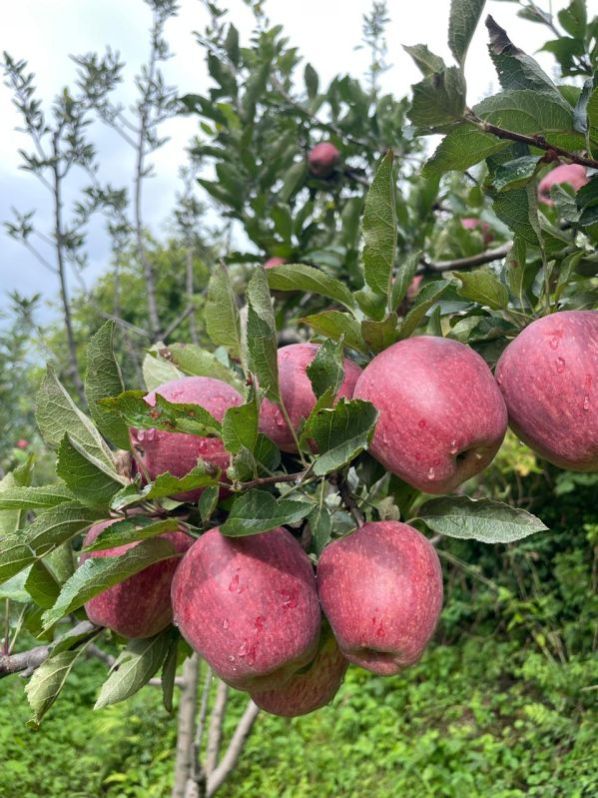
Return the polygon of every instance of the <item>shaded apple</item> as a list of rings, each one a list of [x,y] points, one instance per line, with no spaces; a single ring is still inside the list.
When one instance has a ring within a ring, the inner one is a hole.
[[[507,405],[510,426],[521,439],[542,456],[559,467],[579,471],[598,471],[598,311],[561,311],[534,321],[519,334],[505,349],[496,367],[496,378]]]
[[[230,463],[230,456],[219,438],[152,429],[130,429],[130,437],[135,461],[143,476],[153,481],[158,475],[168,472],[177,477],[183,477],[196,466],[199,458],[225,472]],[[243,398],[234,388],[221,380],[198,376],[189,376],[167,382],[146,395],[145,400],[150,406],[155,406],[157,393],[172,403],[188,403],[200,405],[221,422],[228,408],[243,404]],[[195,501],[203,491],[199,489],[175,496],[179,500]]]
[[[225,537],[216,527],[203,534],[185,555],[172,585],[172,599],[175,623],[188,643],[204,658],[222,680],[239,689],[258,690],[281,686],[312,660],[316,652],[320,632],[321,618],[312,564],[299,544],[287,530],[279,528],[269,532],[238,538]]]
[[[271,714],[287,717],[295,717],[310,713],[328,704],[336,694],[341,685],[348,666],[348,661],[342,654],[332,633],[328,629],[322,633],[318,650],[314,660],[290,678],[288,683],[278,689],[250,693],[253,701],[262,709]]]
[[[125,638],[144,638],[156,635],[172,622],[172,611],[170,593],[172,580],[181,558],[177,556],[156,563],[104,591],[88,601],[85,605],[87,616],[92,623],[109,628]],[[180,555],[192,546],[193,538],[181,531],[164,533],[161,538],[172,543],[176,552]],[[91,558],[102,558],[122,555],[139,543],[133,542],[109,549],[83,553],[80,558],[80,564]],[[83,547],[91,545],[102,531],[120,519],[110,519],[95,524],[90,528],[83,541]]]
[[[443,590],[441,569],[437,553],[426,537],[409,525],[395,521],[369,522],[351,535],[329,544],[320,558],[317,577],[320,602],[341,650],[349,661],[379,675],[394,675],[420,658],[435,629],[442,608]]]
[[[29,447],[30,446],[30,442],[28,440],[24,439],[19,439],[16,443],[16,447],[23,450]]]
[[[564,164],[553,169],[541,179],[538,188],[538,200],[546,205],[551,206],[555,204],[551,196],[551,188],[556,185],[567,184],[571,186],[576,192],[582,187],[588,183],[588,178],[586,169],[584,166],[576,164]]]
[[[304,420],[310,415],[317,401],[306,369],[314,359],[320,347],[310,343],[297,343],[279,348],[277,357],[281,397],[294,430],[297,431]],[[265,398],[261,403],[259,425],[260,430],[283,451],[291,453],[297,452],[295,441],[279,405]],[[351,359],[345,358],[343,362],[344,366],[344,378],[336,398],[351,398],[357,380],[362,371]]]
[[[308,164],[310,172],[315,176],[321,178],[326,178],[331,175],[340,160],[340,152],[331,142],[321,142],[313,147],[308,156]]]
[[[280,257],[270,257],[264,264],[264,269],[270,269],[275,268],[284,264],[287,263],[287,259]]]
[[[375,357],[364,370],[355,387],[354,397],[372,402],[380,414],[369,451],[383,466],[417,489],[434,494],[447,493],[488,466],[500,447],[507,428],[507,412],[503,399],[490,370],[483,359],[472,348],[453,340],[430,336],[418,336],[396,343]]]

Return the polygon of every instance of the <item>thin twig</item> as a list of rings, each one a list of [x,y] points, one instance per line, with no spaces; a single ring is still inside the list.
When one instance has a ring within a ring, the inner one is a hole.
[[[205,771],[208,776],[214,771],[218,763],[219,754],[222,735],[222,730],[228,696],[228,685],[219,679],[214,706],[212,710],[209,724],[205,763]]]
[[[507,257],[513,243],[509,242],[501,247],[493,250],[489,250],[473,256],[447,261],[429,261],[424,258],[421,260],[422,268],[417,270],[419,274],[436,274],[450,271],[465,270],[489,263]]]
[[[243,715],[238,724],[228,747],[219,765],[208,778],[207,797],[211,798],[224,782],[234,769],[255,721],[260,711],[256,704],[250,699]]]

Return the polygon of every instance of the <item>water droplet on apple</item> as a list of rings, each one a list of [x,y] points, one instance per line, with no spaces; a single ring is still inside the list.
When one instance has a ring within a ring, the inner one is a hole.
[[[228,657],[228,661],[232,663],[235,662],[235,657],[233,655],[229,655]]]
[[[258,616],[255,620],[254,624],[256,629],[256,630],[261,631],[264,629],[265,623],[265,618],[262,616]]]
[[[458,449],[456,440],[452,440],[450,444],[450,454],[453,455],[457,454]]]
[[[562,374],[565,369],[565,361],[562,357],[558,357],[556,361],[556,367],[557,373]]]
[[[249,644],[248,646],[248,641],[245,639],[242,644],[238,652],[238,656],[242,658],[246,656],[248,652]]]
[[[435,476],[435,472],[434,468],[430,468],[427,476],[428,480],[434,480]]]
[[[422,429],[426,428],[427,424],[425,420],[423,419],[422,419],[418,422],[418,426]]]
[[[222,625],[223,630],[227,631],[228,630],[230,625],[228,619],[224,619]]]
[[[239,594],[244,590],[239,584],[240,581],[239,574],[235,574],[235,575],[231,581],[228,588],[230,592],[235,592]]]
[[[584,398],[583,405],[583,410],[585,411],[589,411],[590,405],[590,398],[587,394]]]
[[[297,596],[288,591],[280,591],[280,595],[282,598],[282,605],[283,609],[292,609],[296,607],[298,602]]]
[[[555,335],[550,339],[549,344],[552,349],[555,350],[558,348],[560,340],[559,338],[560,337]]]
[[[478,452],[475,453],[475,458],[478,460],[482,460],[483,458],[483,454]]]

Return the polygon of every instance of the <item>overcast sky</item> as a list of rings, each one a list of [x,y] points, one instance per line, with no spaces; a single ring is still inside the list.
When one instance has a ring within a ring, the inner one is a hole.
[[[103,50],[108,46],[119,51],[127,66],[119,97],[125,104],[134,98],[133,76],[146,58],[151,12],[143,0],[21,0],[10,4],[10,15],[5,12],[0,30],[0,51],[7,50],[14,58],[25,59],[36,76],[39,98],[47,103],[64,85],[72,85],[76,69],[68,55]],[[362,77],[368,61],[367,52],[354,50],[361,38],[362,15],[370,9],[371,0],[268,0],[264,6],[271,22],[281,24],[304,58],[315,66],[325,85],[335,74],[346,72]],[[401,97],[420,76],[400,45],[423,43],[450,61],[446,40],[450,0],[418,0],[410,4],[400,0],[389,0],[388,60],[393,66],[383,77],[384,88]],[[12,205],[23,211],[35,210],[40,229],[47,231],[51,228],[50,197],[34,176],[19,169],[18,147],[30,148],[25,136],[13,130],[20,122],[7,88],[0,86],[0,222],[10,218]],[[208,17],[200,0],[181,0],[179,15],[168,23],[165,33],[174,56],[163,68],[168,82],[177,86],[181,94],[205,92],[209,84],[203,56],[192,31],[203,30]],[[197,128],[196,117],[172,119],[162,129],[171,139],[154,157],[156,176],[146,184],[144,207],[145,222],[155,232],[164,233],[166,220],[180,186],[176,173],[184,161],[184,147]],[[23,247],[0,230],[0,310],[6,306],[6,292],[16,290],[25,295],[42,292],[46,301],[56,300],[56,276],[45,270]],[[93,132],[102,165],[102,177],[117,186],[132,183],[134,157],[125,143],[109,130],[98,126]],[[532,54],[547,39],[545,28],[516,18],[517,5],[489,0],[486,7],[520,47]],[[470,103],[498,88],[486,48],[485,27],[481,25],[471,46],[466,72]],[[106,268],[110,253],[101,224],[94,224],[90,238],[90,265],[84,276],[88,284]],[[252,27],[252,17],[242,0],[221,0],[246,43]],[[551,69],[551,60],[543,54],[540,58],[546,69]],[[568,4],[557,0],[552,4],[554,12]],[[53,312],[47,305],[43,317],[48,319]]]

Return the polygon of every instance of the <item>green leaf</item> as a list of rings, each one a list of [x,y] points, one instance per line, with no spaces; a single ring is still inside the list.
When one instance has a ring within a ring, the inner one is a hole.
[[[244,393],[245,389],[243,382],[233,371],[222,363],[213,353],[193,344],[172,344],[167,347],[159,349],[157,353],[161,358],[165,358],[177,367],[179,373],[194,376],[205,376],[221,380],[235,387],[240,393]]]
[[[307,374],[310,380],[315,396],[319,397],[329,390],[335,395],[341,387],[344,377],[343,350],[342,342],[336,344],[328,339],[320,347],[315,357],[306,369]]]
[[[61,504],[38,514],[34,521],[23,532],[22,542],[26,543],[39,555],[43,555],[69,540],[77,534],[88,528],[99,517],[97,511],[74,502]]]
[[[167,540],[159,538],[142,541],[121,555],[91,558],[82,563],[76,570],[73,575],[63,586],[59,597],[53,607],[44,613],[44,628],[48,628],[67,614],[76,610],[92,598],[112,586],[122,582],[131,576],[158,562],[176,556],[173,545]]]
[[[397,334],[398,318],[397,314],[394,310],[386,316],[382,321],[364,320],[361,326],[363,337],[370,347],[375,352],[380,352],[397,341]]]
[[[20,536],[14,535],[7,535],[2,537],[1,541],[0,556],[0,584],[6,581],[30,565],[35,560],[35,555],[32,549]]]
[[[482,13],[486,0],[451,0],[448,41],[449,46],[455,58],[460,65],[464,64],[469,45]]]
[[[10,506],[10,501],[8,506],[2,507],[0,504],[0,542],[4,536],[15,533],[20,527],[24,517],[23,509],[20,505],[16,506]],[[10,472],[3,477],[0,481],[0,502],[6,500],[5,497],[10,496],[13,491],[25,489],[18,484],[15,472]]]
[[[474,500],[464,496],[458,497],[443,497],[426,502],[418,511],[418,517],[435,533],[462,539],[473,539],[485,543],[510,543],[547,529],[540,519],[522,509],[510,506],[501,502],[483,499]]]
[[[376,409],[371,403],[357,399],[349,401],[341,399],[333,409],[325,408],[308,419],[304,435],[315,441],[319,453],[313,467],[314,474],[322,476],[340,468],[355,458],[370,442],[378,416]]]
[[[522,89],[513,89],[494,95],[483,100],[474,107],[474,113],[486,122],[529,136],[539,135],[549,143],[566,148],[578,149],[584,146],[584,136],[573,129],[573,110],[558,92],[552,96],[538,90]]]
[[[141,491],[140,495],[145,501],[155,500],[178,495],[217,484],[220,472],[215,469],[209,464],[201,462],[183,477],[176,477],[168,472],[160,475]]]
[[[109,676],[102,686],[97,700],[93,709],[99,709],[125,700],[140,690],[154,675],[163,663],[170,646],[172,637],[172,631],[168,629],[152,638],[131,640],[119,656],[112,668]]]
[[[168,649],[162,666],[161,681],[163,704],[167,712],[172,714],[173,710],[173,702],[174,690],[178,660],[178,645],[181,638],[176,633],[170,634],[168,645]]]
[[[539,164],[543,156],[523,156],[514,160],[498,165],[491,182],[498,192],[519,188],[526,185],[534,176]]]
[[[332,526],[332,518],[330,512],[323,502],[311,511],[308,517],[308,520],[312,536],[314,547],[316,554],[320,555],[331,538]]]
[[[363,235],[364,243],[363,256],[365,279],[373,291],[383,296],[389,296],[397,245],[396,180],[393,165],[393,151],[389,150],[378,167],[373,181],[366,195],[363,223]]]
[[[528,244],[538,247],[537,220],[537,203],[534,186],[530,184],[524,188],[516,189],[498,194],[493,203],[493,209],[497,216],[517,235]]]
[[[28,702],[33,712],[33,717],[30,723],[33,727],[38,727],[44,716],[54,703],[61,691],[74,665],[84,652],[85,646],[73,651],[63,651],[49,658],[36,669],[25,688]]]
[[[285,174],[282,187],[278,195],[281,202],[289,202],[292,198],[302,186],[308,175],[308,168],[305,161],[301,160],[290,167]]]
[[[74,496],[65,485],[59,484],[38,487],[23,487],[15,486],[4,489],[0,488],[0,511],[9,510],[37,510],[49,508],[67,502],[73,502]],[[0,536],[4,527],[0,517]]]
[[[484,269],[480,269],[470,272],[453,272],[454,277],[462,283],[457,292],[464,298],[489,307],[494,310],[504,309],[508,306],[509,294],[508,290],[491,271]]]
[[[343,340],[346,346],[364,354],[368,353],[368,348],[362,336],[359,322],[350,314],[335,310],[331,310],[307,316],[301,319],[302,323],[310,325],[316,332],[337,341]]]
[[[107,469],[115,473],[115,467],[112,455],[100,434],[89,418],[78,409],[64,388],[58,380],[52,368],[48,368],[37,395],[36,410],[36,418],[43,437],[46,443],[51,446],[58,446],[67,432],[72,440],[76,441],[84,451],[98,462],[102,462]]]
[[[425,44],[418,44],[420,45],[408,46],[403,45],[403,49],[409,54],[425,78],[437,73],[442,73],[446,67],[442,58],[431,52]]]
[[[508,141],[502,141],[492,134],[482,131],[476,124],[465,122],[453,128],[443,139],[431,158],[427,162],[424,167],[423,173],[426,177],[439,176],[449,171],[457,171],[462,172],[493,154],[508,146]]]
[[[281,291],[298,291],[320,295],[337,302],[350,309],[354,308],[355,302],[351,293],[347,287],[337,279],[331,277],[321,270],[304,264],[284,264],[274,269],[269,269],[267,273],[268,283],[271,289]]]
[[[412,86],[413,92],[412,105],[408,115],[412,123],[417,127],[425,130],[445,127],[455,122],[462,120],[465,109],[465,98],[466,90],[464,78],[460,70],[455,67],[449,67],[442,72],[431,75],[420,82]]]
[[[50,608],[56,600],[60,592],[60,586],[52,573],[42,560],[37,560],[32,565],[29,571],[25,584],[25,588],[36,604],[44,609]]]
[[[505,30],[498,25],[489,14],[485,23],[489,33],[489,52],[496,69],[502,89],[529,89],[551,95],[554,98],[561,98],[558,90],[553,82],[534,59],[529,56],[511,42]]]
[[[183,372],[177,368],[174,364],[160,357],[157,352],[163,348],[157,345],[150,349],[144,358],[142,368],[145,384],[148,391],[153,391],[165,383],[175,379],[179,379],[184,376]]]
[[[573,0],[568,7],[558,12],[558,19],[565,31],[575,38],[583,40],[586,33],[587,19],[587,12],[585,0]]]
[[[105,550],[128,544],[132,542],[149,539],[168,532],[172,532],[181,528],[179,522],[175,517],[158,521],[148,517],[138,516],[133,516],[114,523],[102,530],[92,543],[81,550],[87,552]]]
[[[115,325],[114,321],[107,321],[90,340],[87,350],[87,367],[85,381],[85,391],[91,416],[102,435],[120,448],[129,449],[129,441],[128,430],[120,417],[107,412],[105,408],[97,403],[99,399],[120,394],[124,389],[121,372],[114,355],[114,339]]]
[[[209,335],[214,344],[226,346],[234,358],[241,358],[241,330],[237,299],[226,267],[221,263],[213,270],[208,286],[207,299],[204,312],[206,328]]]
[[[267,397],[276,402],[279,398],[278,370],[277,359],[277,343],[276,324],[265,270],[260,268],[255,270],[247,288],[248,313],[247,318],[247,346],[251,371],[256,376],[260,389],[264,391]],[[284,267],[269,270],[276,273]]]
[[[419,292],[415,305],[408,313],[399,328],[398,334],[398,338],[403,339],[409,337],[417,328],[428,312],[436,303],[448,289],[451,284],[447,281],[441,280],[432,282]]]
[[[507,256],[505,265],[507,282],[510,290],[515,297],[523,304],[526,288],[525,284],[527,248],[525,240],[516,235],[513,240],[513,244]]]
[[[234,454],[238,453],[243,446],[252,452],[257,444],[259,410],[257,400],[257,395],[254,393],[247,403],[239,406],[229,408],[226,412],[222,424],[222,439],[226,450]]]
[[[29,594],[25,589],[25,585],[28,575],[28,571],[21,571],[21,572],[3,582],[0,586],[0,599],[9,599],[10,601],[22,604],[26,604],[30,602],[31,598]]]
[[[109,506],[112,497],[126,483],[125,479],[108,470],[102,461],[94,460],[78,443],[71,439],[67,432],[59,446],[56,473],[66,484],[73,494],[77,496],[81,503],[92,506]]]
[[[265,491],[253,489],[234,499],[227,521],[220,528],[221,533],[227,536],[236,537],[250,535],[268,531],[283,525],[295,523],[306,517],[313,508],[312,503],[282,499],[277,500],[273,495]]]
[[[116,397],[111,397],[101,400],[102,404],[111,407],[123,417],[129,427],[145,429],[158,429],[170,432],[177,432],[202,436],[218,436],[221,431],[221,425],[207,410],[198,404],[186,403],[171,403],[159,394],[155,395],[155,405],[151,406],[144,400],[144,391],[127,391]]]
[[[408,289],[416,273],[421,261],[423,252],[417,251],[406,257],[404,261],[399,265],[395,279],[392,287],[391,306],[391,310],[397,310],[405,297]]]
[[[319,80],[317,72],[310,63],[307,63],[304,70],[304,80],[306,87],[308,96],[311,101],[318,95]]]
[[[202,523],[206,524],[210,519],[215,511],[218,504],[220,490],[217,486],[210,486],[203,491],[199,499],[198,507]]]

